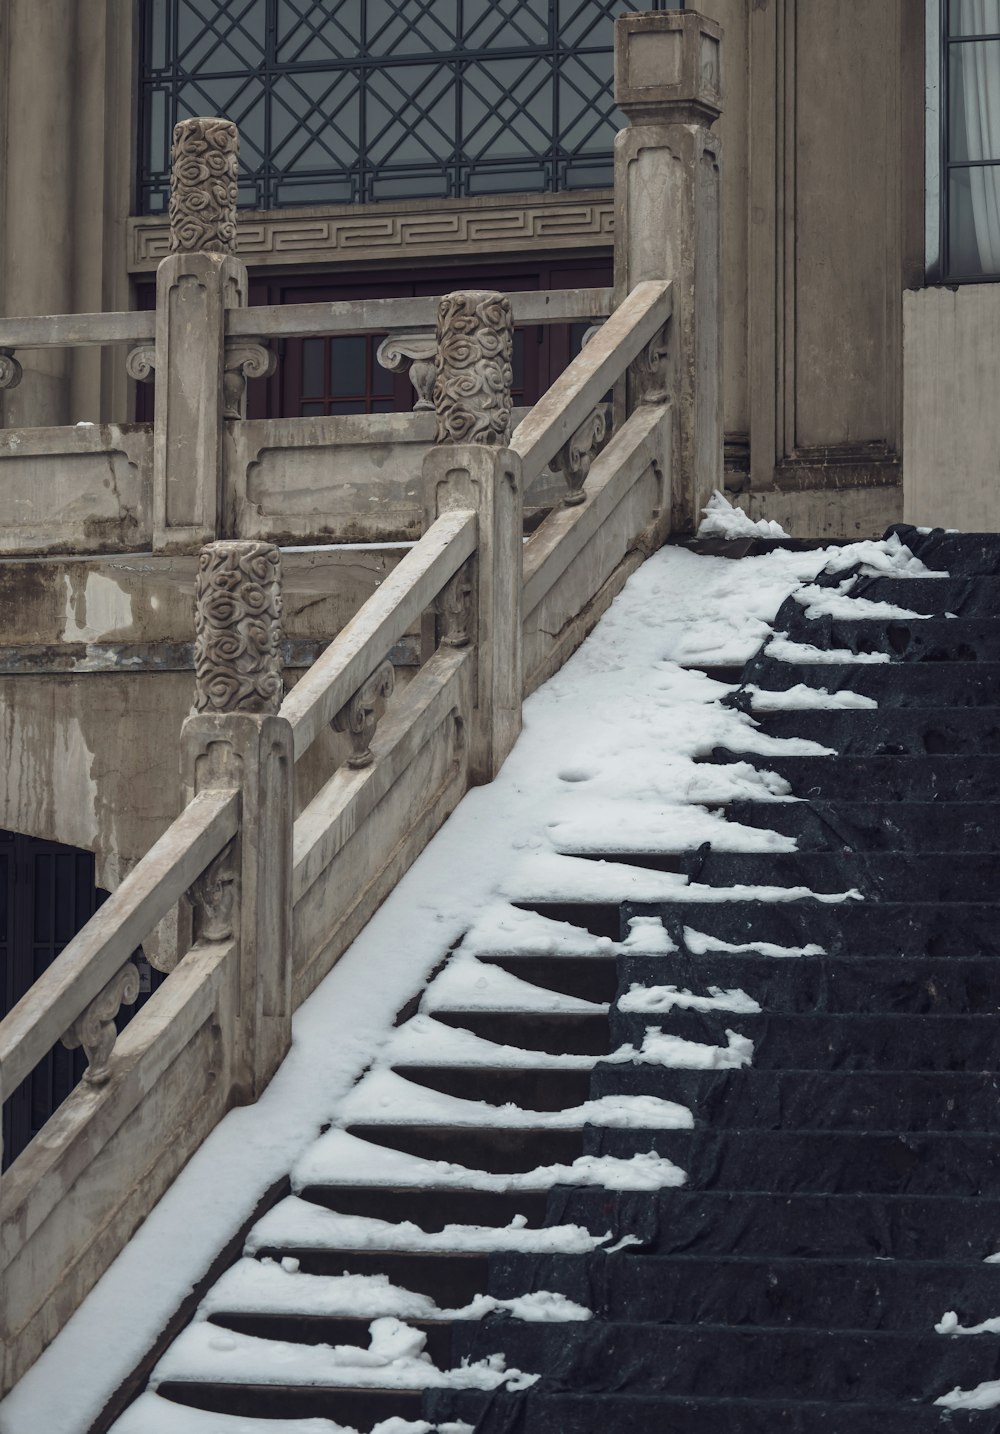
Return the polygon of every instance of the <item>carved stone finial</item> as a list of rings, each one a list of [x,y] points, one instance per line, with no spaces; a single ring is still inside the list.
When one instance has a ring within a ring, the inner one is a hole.
[[[169,205],[170,253],[209,251],[234,254],[237,241],[236,215],[239,133],[235,124],[215,116],[185,119],[174,126],[171,153],[171,183]]]
[[[222,540],[206,545],[200,552],[196,589],[195,712],[277,713],[282,698],[281,631],[281,573],[279,548],[263,541]]]
[[[109,1064],[117,1036],[115,1020],[121,1005],[133,1005],[139,994],[140,980],[138,968],[130,960],[90,1003],[62,1037],[62,1044],[70,1050],[82,1045],[89,1062],[83,1079],[93,1085],[101,1085],[107,1082],[110,1074]]]
[[[372,764],[374,758],[370,745],[375,733],[380,711],[393,693],[395,680],[393,664],[387,659],[379,665],[350,701],[333,719],[334,730],[350,732],[353,752],[346,765],[353,768],[363,768]]]
[[[448,294],[440,301],[437,326],[437,349],[433,395],[437,420],[436,443],[474,443],[504,447],[510,442],[512,366],[512,313],[509,299],[497,292],[468,291]]]
[[[0,390],[16,388],[19,384],[23,376],[22,366],[15,356],[12,349],[0,349]]]

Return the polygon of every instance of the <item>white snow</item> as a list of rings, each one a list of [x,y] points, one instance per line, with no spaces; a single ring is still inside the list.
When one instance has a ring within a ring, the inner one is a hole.
[[[460,949],[430,984],[421,1003],[421,1010],[426,1013],[443,1010],[484,1011],[518,1011],[573,1013],[606,1012],[609,1006],[539,987],[507,971],[503,967],[479,960]]]
[[[741,989],[724,989],[710,985],[708,995],[698,995],[673,985],[644,986],[635,982],[618,1001],[619,1009],[627,1013],[666,1013],[674,1009],[691,1009],[700,1011],[721,1010],[737,1013],[759,1013],[762,1009],[758,1002]]]
[[[754,685],[747,685],[744,691],[750,695],[754,713],[779,712],[793,710],[841,709],[876,709],[878,705],[876,700],[865,695],[847,690],[830,693],[826,688],[813,688],[803,684],[797,684],[785,690],[764,689]]]
[[[828,572],[844,571],[859,565],[861,576],[919,577],[924,578],[946,578],[950,575],[945,571],[928,569],[919,558],[914,556],[895,532],[884,540],[865,540],[832,550],[825,565]]]
[[[729,539],[760,536],[776,538],[783,538],[789,536],[776,521],[763,519],[754,521],[742,510],[731,503],[720,490],[716,489],[702,512],[704,516],[696,534],[699,538],[718,537]]]
[[[368,1346],[338,1345],[306,1345],[259,1337],[220,1328],[205,1321],[196,1321],[183,1330],[154,1368],[149,1385],[153,1389],[166,1380],[345,1387],[360,1385],[390,1389],[420,1389],[436,1387],[494,1389],[502,1385],[522,1389],[539,1378],[506,1368],[503,1355],[495,1355],[442,1372],[434,1365],[425,1351],[426,1335],[392,1316],[372,1320]]]
[[[83,1434],[235,1232],[248,1220],[265,1192],[294,1166],[358,1078],[390,1041],[420,1042],[416,1027],[395,1031],[394,1017],[423,987],[429,975],[492,901],[516,902],[544,888],[545,865],[560,881],[572,866],[575,899],[619,899],[653,891],[653,898],[712,894],[653,872],[556,855],[561,834],[596,851],[602,837],[601,814],[615,800],[631,803],[635,842],[662,830],[673,808],[682,822],[691,803],[721,803],[740,796],[786,798],[788,783],[747,763],[699,767],[696,756],[747,723],[717,704],[730,687],[686,668],[745,662],[770,634],[769,622],[786,596],[831,561],[887,572],[925,571],[896,540],[839,549],[773,553],[736,562],[665,547],[635,572],[593,633],[563,668],[524,704],[524,731],[496,781],[469,794],[311,998],[295,1013],[292,1050],[258,1103],[231,1111],[205,1142],[73,1318],[2,1404],[0,1434]],[[594,1180],[638,1179],[639,1167],[624,1164],[589,1169]],[[650,1060],[656,1037],[649,1036],[639,1057]],[[732,1046],[729,1063],[744,1063]]]
[[[574,855],[651,852],[666,853],[689,851],[707,842],[717,851],[750,852],[794,850],[794,839],[765,829],[746,826],[725,819],[720,811],[708,811],[698,806],[656,805],[635,797],[630,800],[596,799],[581,821],[570,819],[551,824],[549,836],[561,852]]]
[[[500,1106],[448,1095],[410,1081],[390,1070],[378,1069],[368,1073],[343,1102],[339,1116],[345,1124],[434,1124],[475,1127],[493,1126],[508,1129],[580,1129],[585,1123],[612,1128],[690,1128],[694,1121],[688,1108],[653,1096],[606,1096],[558,1111],[533,1111],[511,1104]]]
[[[614,1063],[635,1062],[654,1064],[677,1069],[719,1069],[738,1068],[751,1064],[754,1046],[752,1040],[729,1029],[726,1030],[727,1046],[695,1042],[664,1033],[660,1027],[647,1027],[641,1046],[638,1050],[628,1043],[604,1059]]]
[[[339,1129],[331,1129],[313,1143],[296,1165],[292,1177],[293,1189],[300,1190],[312,1184],[390,1186],[394,1188],[455,1189],[502,1192],[543,1191],[555,1184],[602,1185],[609,1189],[650,1189],[683,1185],[687,1175],[678,1166],[652,1152],[627,1159],[609,1156],[579,1156],[571,1165],[555,1164],[522,1172],[500,1173],[477,1170],[453,1162],[427,1159],[366,1141]]]
[[[820,648],[812,644],[796,642],[783,636],[774,636],[764,649],[767,656],[784,662],[835,665],[858,663],[887,663],[891,660],[888,654],[879,652],[867,653],[854,653],[850,649],[834,648]]]
[[[567,922],[554,920],[503,901],[492,901],[480,912],[461,942],[461,951],[467,955],[520,954],[586,956],[609,956],[615,954],[618,945],[609,938],[595,936],[585,928]]]
[[[987,1410],[1000,1406],[1000,1381],[993,1380],[981,1383],[972,1389],[966,1391],[957,1386],[949,1393],[941,1396],[934,1401],[935,1405],[944,1407],[951,1410]]]
[[[563,1069],[591,1069],[598,1059],[595,1055],[534,1051],[490,1041],[459,1027],[453,1027],[428,1015],[419,1013],[400,1027],[390,1039],[384,1051],[386,1060],[393,1064],[415,1065],[498,1066]]]
[[[412,1222],[389,1222],[373,1217],[341,1214],[292,1195],[278,1203],[255,1224],[248,1237],[245,1249],[250,1256],[266,1248],[377,1250],[426,1253],[511,1251],[540,1254],[563,1254],[586,1253],[606,1244],[611,1234],[594,1235],[581,1226],[569,1225],[531,1228],[524,1216],[516,1216],[508,1226],[445,1225],[440,1232],[426,1232]]]
[[[744,953],[754,953],[775,958],[788,958],[806,956],[825,955],[827,951],[821,946],[811,942],[801,947],[787,947],[767,942],[751,942],[734,944],[695,930],[689,927],[683,927],[683,935],[686,948],[692,954],[698,956],[711,952]]]
[[[870,619],[885,620],[903,619],[924,620],[929,616],[886,602],[850,596],[850,589],[854,586],[856,578],[848,578],[837,588],[822,587],[814,584],[806,585],[792,594],[793,599],[804,607],[806,620],[817,620],[824,615],[835,619],[853,621]]]
[[[294,1420],[275,1420],[213,1413],[174,1403],[154,1393],[143,1393],[115,1424],[115,1434],[358,1434],[355,1429],[321,1418]],[[392,1418],[373,1425],[370,1434],[473,1434],[473,1426],[459,1422],[432,1425],[427,1422]]]
[[[959,1323],[957,1314],[953,1311],[947,1311],[934,1327],[937,1333],[951,1335],[977,1335],[986,1333],[991,1334],[1000,1333],[1000,1317],[993,1317],[972,1326],[965,1326]]]

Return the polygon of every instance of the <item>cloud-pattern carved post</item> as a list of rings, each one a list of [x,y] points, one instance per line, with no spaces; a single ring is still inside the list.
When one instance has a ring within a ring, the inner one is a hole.
[[[171,253],[213,252],[227,254],[235,253],[237,236],[236,215],[239,133],[236,124],[218,117],[198,117],[181,121],[173,127],[169,216]]]
[[[283,687],[281,653],[281,580],[280,551],[275,545],[259,541],[223,540],[206,545],[200,553],[196,590],[195,641],[196,712],[276,714],[280,706]]]
[[[506,448],[510,439],[512,368],[512,312],[509,298],[495,291],[460,291],[444,296],[439,304],[433,400],[437,419],[436,438],[437,444],[477,444]]]

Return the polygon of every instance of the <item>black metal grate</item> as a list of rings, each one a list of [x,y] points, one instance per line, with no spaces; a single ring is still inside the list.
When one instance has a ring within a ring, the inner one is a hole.
[[[612,0],[140,0],[140,165],[137,199],[141,213],[164,212],[168,199],[170,134],[176,120],[198,114],[220,114],[241,128],[240,205],[268,209],[289,205],[578,189],[610,183],[612,138],[623,121],[613,102],[612,21],[624,11],[681,8],[683,2]]]

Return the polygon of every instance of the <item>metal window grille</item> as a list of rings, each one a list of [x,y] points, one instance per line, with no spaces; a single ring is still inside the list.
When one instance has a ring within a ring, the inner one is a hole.
[[[613,102],[612,21],[620,13],[651,8],[644,0],[308,0],[140,0],[140,123],[138,197],[139,212],[164,212],[168,200],[170,135],[175,122],[190,115],[220,114],[237,123],[241,131],[240,204],[265,209],[304,204],[451,197],[585,188],[610,183],[612,138],[624,122]],[[653,9],[681,8],[684,0],[654,0]]]

